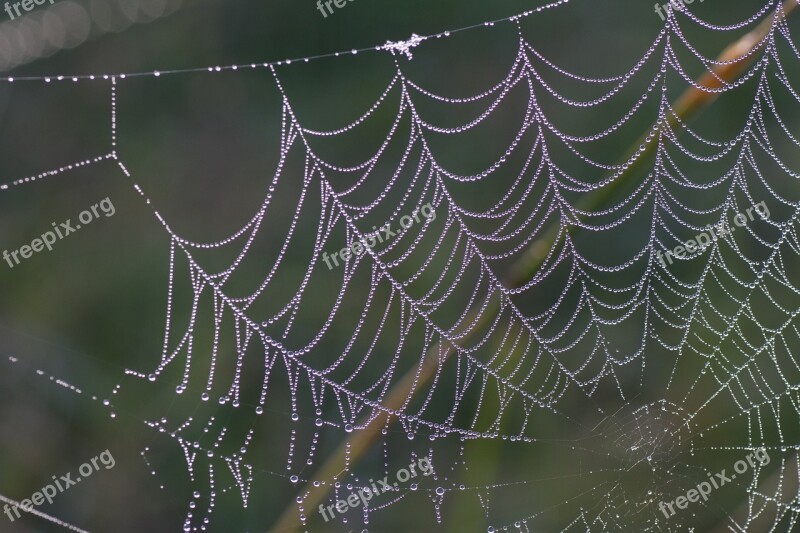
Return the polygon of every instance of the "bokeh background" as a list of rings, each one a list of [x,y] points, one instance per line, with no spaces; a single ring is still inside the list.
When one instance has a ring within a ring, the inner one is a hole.
[[[76,470],[80,464],[109,448],[118,463],[62,495],[42,510],[89,531],[181,531],[193,488],[180,447],[144,423],[167,413],[192,413],[198,404],[176,405],[175,380],[162,379],[154,386],[126,386],[124,400],[111,394],[126,369],[145,371],[158,363],[163,339],[169,256],[169,236],[112,160],[0,192],[0,249],[15,249],[107,196],[115,203],[116,215],[95,222],[13,269],[0,266],[0,495],[24,499],[55,475]],[[312,1],[59,0],[15,21],[0,22],[0,69],[12,77],[144,72],[300,58],[360,48],[504,18],[541,4],[525,0],[353,1],[324,19]],[[131,78],[118,85],[118,152],[176,233],[204,242],[224,237],[251,217],[278,162],[281,118],[280,95],[268,70]],[[588,524],[580,519],[584,504],[570,503],[571,493],[604,506],[597,479],[565,473],[601,468],[592,450],[604,442],[585,441],[586,454],[573,446],[582,437],[578,422],[595,423],[578,400],[564,408],[576,418],[575,428],[544,416],[535,423],[553,442],[526,445],[493,438],[467,444],[468,467],[454,466],[448,479],[487,489],[448,499],[438,520],[430,497],[411,498],[371,515],[368,527],[352,516],[349,523],[325,524],[313,515],[310,531],[485,531],[490,523],[508,524],[552,506],[535,524],[534,531],[619,529],[612,524]],[[111,112],[109,84],[99,76],[96,81],[0,83],[0,184],[110,152]],[[639,59],[664,25],[650,3],[628,0],[601,3],[577,0],[524,20],[524,36],[551,61],[571,71],[598,77],[621,74]],[[367,52],[282,66],[278,72],[297,112],[313,129],[335,128],[359,116],[379,95],[394,72],[394,58],[388,53]],[[221,496],[207,530],[231,532],[267,532],[284,511],[295,506],[298,486],[288,483],[285,465],[291,424],[287,384],[278,380],[256,444],[258,463],[247,510],[229,487]],[[507,23],[476,29],[416,48],[413,61],[398,57],[409,77],[427,88],[455,96],[474,94],[496,83],[510,66],[519,39],[515,25]],[[507,123],[493,122],[496,135],[470,144],[442,146],[442,158],[465,173],[482,168],[485,155],[504,145],[518,123],[510,110]],[[725,139],[741,129],[742,111],[752,103],[752,91],[726,96],[697,128]],[[707,531],[718,527],[745,502],[742,490],[718,495],[714,509],[696,510],[662,527],[678,530],[683,519]],[[719,25],[739,20],[755,11],[752,0],[707,0],[692,9]],[[385,120],[326,153],[342,162],[358,160],[385,135]],[[364,477],[376,477],[389,453],[391,473],[406,463],[403,447],[378,443],[363,461]],[[687,30],[699,48],[713,58],[738,34]],[[618,162],[652,121],[652,115],[635,117],[629,141],[606,147],[601,159]],[[617,120],[630,100],[607,107],[579,127],[595,132]],[[58,531],[63,529],[30,516],[13,524],[0,518],[0,531]],[[279,247],[294,198],[288,189],[268,246]],[[634,229],[617,235],[618,251],[597,243],[597,251],[621,256],[642,237]],[[601,390],[598,403],[623,408],[658,400],[645,390],[628,404]],[[323,434],[317,454],[324,458],[346,437],[340,430]],[[439,453],[457,466],[461,443],[444,439]],[[305,270],[308,257],[289,255],[285,261],[299,273]],[[672,367],[650,354],[650,372],[658,374]],[[345,324],[330,343],[334,353],[349,334]],[[576,83],[569,94],[577,99],[594,93]],[[49,379],[52,375],[83,390],[79,395]],[[640,333],[620,330],[618,341],[623,345]],[[704,67],[687,61],[687,73],[696,78]],[[797,433],[789,423],[781,442],[792,442]],[[798,132],[798,114],[788,114],[789,130]],[[619,425],[639,428],[625,410]],[[480,197],[480,190],[463,191],[465,203]],[[247,381],[257,386],[263,377],[256,369]],[[695,378],[695,369],[688,368],[678,381]],[[556,285],[544,289],[551,296],[563,290]],[[724,466],[737,454],[713,460]],[[626,515],[628,501],[613,502]],[[312,240],[314,226],[300,228]],[[102,404],[108,397],[115,403],[113,411]],[[739,444],[741,435],[731,434],[729,442]],[[299,429],[301,440],[314,429]],[[366,294],[368,284],[351,289]],[[625,528],[638,530],[633,517]]]

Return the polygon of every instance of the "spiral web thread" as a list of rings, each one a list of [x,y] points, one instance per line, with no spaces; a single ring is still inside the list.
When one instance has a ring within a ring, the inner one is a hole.
[[[800,263],[797,229],[798,203],[793,166],[800,143],[786,119],[800,103],[792,78],[799,55],[778,2],[768,2],[744,22],[722,26],[707,23],[686,10],[669,13],[664,29],[628,72],[603,78],[582,77],[552,63],[523,37],[521,25],[528,13],[509,19],[520,31],[517,52],[505,77],[478,95],[451,97],[430,92],[403,72],[430,36],[376,47],[392,54],[396,72],[381,95],[359,118],[332,131],[306,128],[281,80],[281,63],[211,68],[207,70],[268,69],[282,96],[280,159],[259,209],[238,231],[219,241],[199,242],[182,238],[156,209],[152,210],[170,237],[168,302],[163,352],[157,366],[125,373],[144,382],[177,384],[176,395],[209,409],[180,419],[156,418],[146,424],[173,439],[183,452],[194,491],[184,523],[185,531],[207,530],[220,496],[232,492],[247,509],[256,483],[333,487],[332,503],[424,455],[430,458],[436,474],[373,500],[343,520],[368,523],[372,514],[421,494],[433,507],[435,520],[446,523],[444,503],[464,493],[483,507],[490,530],[538,531],[551,526],[566,531],[677,528],[683,516],[666,520],[658,507],[716,471],[694,457],[724,454],[722,467],[761,447],[771,453],[771,465],[754,467],[736,481],[741,508],[720,511],[730,530],[751,530],[759,519],[775,530],[793,530],[798,510],[798,436],[800,365],[791,352],[799,339],[800,289],[793,274]],[[549,487],[553,479],[524,479],[470,486],[457,481],[471,443],[496,439],[515,447],[551,445],[569,457],[588,457],[590,466],[564,476],[577,485],[552,507],[526,506],[512,522],[495,520],[492,510],[502,491]],[[685,66],[694,60],[708,69],[721,64],[696,51],[682,26],[722,32],[743,31],[766,17],[774,20],[770,33],[740,61],[755,59],[739,81],[711,89],[696,84]],[[739,92],[752,100],[741,114],[742,130],[727,139],[711,138],[683,123],[670,105],[680,82],[721,95]],[[384,424],[381,468],[362,476],[351,464],[335,479],[314,479],[312,467],[321,459],[317,447],[324,431],[355,433],[374,422]],[[436,146],[484,127],[506,106],[516,106],[516,134],[483,171],[466,175],[439,161]],[[271,385],[280,378],[288,384],[290,431],[285,473],[254,466],[254,443],[268,430],[258,422],[270,407]],[[352,165],[343,165],[320,155],[327,140],[349,136],[389,107],[395,115],[375,153]],[[298,188],[279,245],[256,284],[236,276],[246,263],[264,258],[257,251],[274,228],[267,223],[287,181]],[[770,216],[754,219],[695,254],[663,264],[659,254],[734,216],[763,201]],[[74,81],[108,79],[112,94],[113,152],[1,186],[5,189],[113,159],[148,204],[152,203],[116,150],[116,96],[128,75],[74,77]],[[560,231],[540,270],[518,287],[504,286],[501,273],[555,224]],[[575,134],[572,120],[561,125],[550,107],[586,114],[622,100],[629,103],[621,118],[603,131]],[[603,209],[583,210],[577,199],[614,188],[650,145],[657,147],[648,171]],[[638,124],[654,123],[644,144],[624,163],[609,162],[596,147]],[[641,241],[620,246],[621,254],[598,254],[598,244],[637,226]],[[330,271],[322,256],[360,241],[374,244]],[[386,398],[407,371],[417,374],[401,409],[386,407]],[[441,125],[425,114],[449,106],[465,117],[457,125]],[[288,274],[281,269],[291,252],[309,258],[305,271]],[[583,101],[562,94],[558,82],[599,93]],[[633,492],[625,476],[645,464],[645,488]],[[540,422],[545,418],[570,429],[559,439]],[[395,454],[393,421],[398,421],[406,448]],[[333,329],[350,323],[350,339],[340,347]],[[375,232],[388,223],[398,234],[376,244]],[[436,217],[402,220],[429,203]],[[297,237],[309,219],[316,228],[312,242]],[[302,523],[317,510],[304,508],[302,491],[296,501]],[[451,457],[436,445],[456,441],[460,451]],[[436,368],[432,380],[420,378],[426,363]],[[637,81],[645,88],[633,99],[627,91]],[[60,76],[36,79],[48,83],[71,81]],[[191,288],[185,295],[176,286],[183,280]]]

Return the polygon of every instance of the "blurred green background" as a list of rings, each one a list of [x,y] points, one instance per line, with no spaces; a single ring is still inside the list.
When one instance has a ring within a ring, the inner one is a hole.
[[[194,514],[202,516],[208,504],[208,472],[190,480],[182,448],[145,422],[215,416],[234,433],[257,427],[250,451],[255,473],[246,510],[222,464],[216,482],[217,498],[207,531],[267,532],[284,511],[293,508],[299,487],[287,478],[298,470],[306,480],[346,436],[338,427],[323,428],[312,465],[303,468],[316,417],[305,393],[298,401],[303,424],[293,425],[290,388],[284,376],[273,379],[263,418],[175,394],[181,371],[173,369],[153,384],[123,376],[126,368],[147,373],[158,365],[163,339],[169,265],[170,237],[131,184],[138,183],[176,234],[205,243],[224,238],[248,221],[262,201],[280,156],[281,98],[268,69],[129,78],[117,83],[117,152],[133,176],[127,179],[111,159],[0,192],[0,249],[15,249],[108,196],[114,203],[116,215],[95,222],[11,270],[0,263],[0,495],[19,500],[108,448],[118,463],[62,495],[42,510],[88,531],[180,531],[195,490],[204,489]],[[308,508],[309,531],[485,531],[489,525],[508,525],[511,531],[639,530],[643,522],[630,491],[658,489],[675,497],[697,481],[652,480],[648,472],[603,472],[641,462],[632,447],[667,427],[674,438],[661,460],[667,465],[695,462],[714,472],[740,459],[751,431],[749,417],[718,432],[692,456],[679,423],[682,413],[643,416],[638,407],[657,405],[675,357],[648,346],[646,380],[639,360],[617,370],[626,398],[607,382],[600,383],[591,401],[572,392],[558,406],[566,418],[534,410],[528,433],[543,437],[535,444],[496,439],[409,441],[397,424],[357,465],[359,479],[379,478],[408,464],[409,453],[435,449],[441,477],[400,501],[370,514],[367,526],[356,511],[347,521],[327,524]],[[9,76],[108,74],[256,63],[357,49],[499,19],[542,5],[524,0],[353,1],[324,19],[312,1],[62,0],[15,21],[0,22],[0,64]],[[486,90],[507,74],[520,38],[513,23],[501,23],[421,44],[411,60],[380,51],[278,66],[277,73],[299,119],[310,129],[335,129],[357,118],[380,96],[399,64],[407,78],[434,92],[460,98]],[[100,77],[82,82],[0,82],[0,184],[111,152],[111,85]],[[523,37],[553,63],[584,76],[615,76],[626,72],[644,53],[664,26],[650,3],[628,0],[604,3],[577,1],[524,19]],[[462,174],[480,171],[511,142],[524,112],[524,98],[517,93],[481,135],[467,141],[432,140],[442,164]],[[284,240],[302,181],[302,159],[293,153],[256,264],[242,266],[241,287],[257,286]],[[644,91],[655,68],[651,63],[625,96],[587,116],[556,106],[546,94],[539,95],[553,122],[576,135],[599,131],[613,124]],[[317,146],[320,155],[343,166],[356,163],[376,150],[396,113],[396,98],[358,133]],[[742,129],[755,92],[752,85],[725,96],[697,120],[698,131],[716,139],[729,139]],[[716,495],[712,506],[692,510],[650,528],[679,531],[686,523],[710,532],[742,509],[747,493],[738,485]],[[647,216],[605,238],[584,237],[585,250],[614,263],[642,246]],[[587,148],[590,155],[607,163],[618,162],[655,118],[653,105],[634,117],[622,139]],[[719,24],[733,23],[756,12],[752,0],[710,0],[692,7],[698,15]],[[300,337],[313,332],[342,282],[331,274],[310,296],[312,310],[295,325]],[[686,34],[703,53],[712,58],[744,32],[714,32],[686,26]],[[518,299],[521,308],[534,315],[565,290],[555,279]],[[352,323],[337,322],[316,362],[333,360],[350,338]],[[309,264],[307,254],[292,252],[285,259],[286,292],[290,292]],[[498,185],[452,187],[463,206],[478,206]],[[56,531],[64,529],[31,516],[13,524],[0,519],[0,531]],[[741,412],[731,397],[707,408],[705,427]],[[642,332],[626,324],[613,331],[613,346],[627,351],[640,343]],[[185,264],[179,264],[177,316],[184,326],[190,303]],[[598,88],[553,78],[554,87],[579,100],[598,96]],[[362,276],[351,288],[345,312],[357,318],[370,281]],[[796,416],[763,440],[790,445],[797,441]],[[197,343],[202,361],[212,340],[207,299]],[[299,226],[297,240],[313,241],[318,221],[312,206]],[[677,402],[701,369],[694,363],[679,368]],[[425,109],[446,124],[463,124],[472,113]],[[776,171],[770,181],[784,195],[797,195],[795,182]],[[697,181],[711,180],[720,169],[685,161]],[[456,422],[469,427],[479,395],[468,396]],[[675,45],[690,77],[698,77],[705,69]],[[787,127],[799,131],[795,103],[785,97]],[[254,366],[245,378],[247,386],[260,390],[264,369]],[[587,359],[586,345],[563,355],[568,367]],[[294,471],[285,469],[294,428],[298,449]],[[669,97],[674,100],[687,85],[671,73]],[[439,510],[435,486],[468,487],[449,492]],[[758,308],[765,321],[779,315],[768,301]],[[783,269],[796,282],[797,260],[786,257]],[[791,209],[771,206],[776,221],[791,217]],[[572,316],[567,303],[553,321],[561,325]],[[231,259],[209,255],[204,263],[220,267]],[[50,375],[80,388],[80,395],[52,381]],[[595,405],[617,415],[607,420],[597,416]],[[522,416],[519,411],[503,421],[513,428]],[[722,301],[724,291],[710,286],[707,294]],[[391,358],[392,344],[378,346],[382,357]],[[391,175],[391,162],[381,162],[380,175]],[[408,344],[419,348],[423,340],[417,331]],[[480,408],[497,411],[492,396]],[[796,147],[785,160],[798,166]],[[791,76],[798,74],[796,64],[785,65]],[[500,262],[496,270],[504,273],[511,262]],[[628,284],[642,274],[626,272]],[[445,385],[441,400],[455,393]],[[517,529],[514,522],[537,516]],[[633,176],[630,190],[643,178]]]

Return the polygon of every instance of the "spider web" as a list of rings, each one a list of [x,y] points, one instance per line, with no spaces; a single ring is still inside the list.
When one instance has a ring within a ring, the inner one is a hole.
[[[299,523],[314,525],[320,518],[305,503],[316,490],[325,492],[327,506],[425,456],[435,472],[336,516],[336,524],[371,524],[392,508],[427,501],[431,520],[453,528],[447,505],[463,499],[481,511],[489,531],[669,530],[718,524],[735,531],[795,529],[800,471],[797,461],[800,369],[795,356],[800,308],[797,171],[798,140],[790,119],[800,101],[795,88],[799,54],[779,2],[770,1],[740,23],[720,25],[705,22],[686,9],[670,12],[663,30],[629,70],[602,78],[577,75],[548,60],[525,36],[525,20],[546,7],[498,22],[520,37],[504,75],[476,94],[438,93],[408,73],[432,40],[446,40],[453,31],[370,48],[392,60],[392,72],[379,96],[356,118],[333,129],[318,128],[296,103],[286,79],[292,61],[167,72],[25,79],[48,83],[107,79],[111,93],[112,152],[0,186],[4,191],[81,167],[112,160],[154,213],[170,240],[164,349],[155,363],[132,368],[104,403],[113,412],[123,404],[126,389],[175,388],[173,405],[143,419],[185,461],[189,485],[184,531],[210,529],[216,508],[234,502],[251,514],[267,489],[293,495]],[[204,241],[184,236],[157,207],[117,142],[118,97],[134,77],[152,76],[162,82],[173,74],[202,75],[260,69],[273,77],[281,108],[279,162],[264,183],[263,201],[247,222],[224,238]],[[718,96],[739,130],[720,138],[685,123],[672,103],[686,86]],[[754,467],[706,501],[669,519],[658,508],[759,448],[769,451],[771,463]],[[720,32],[730,37],[764,21],[772,21],[769,32],[752,50],[728,62],[705,57],[692,43],[690,32]],[[479,465],[497,441],[508,456],[535,458],[536,465],[511,468],[502,482],[487,480]],[[718,224],[737,228],[694,255],[663,263],[658,256]],[[315,470],[337,440],[347,442],[344,468],[335,478],[316,477]],[[748,63],[736,83],[716,77],[716,88],[696,84],[692,72]],[[584,131],[590,117],[624,101],[626,110],[603,131]],[[364,461],[350,439],[376,424],[384,429]],[[541,266],[517,284],[506,281],[533,248],[542,254]],[[325,258],[354,243],[374,242],[330,270]],[[734,217],[763,202],[770,214],[740,227]],[[285,439],[285,457],[264,459],[258,444]],[[641,134],[644,125],[652,125],[638,149],[620,164],[617,154]],[[378,124],[386,134],[368,144],[358,131]],[[403,223],[427,204],[436,215]],[[344,146],[359,146],[365,156],[339,155]],[[160,453],[148,448],[141,453],[149,466]],[[386,224],[397,234],[374,241]],[[473,173],[453,153],[481,168]]]

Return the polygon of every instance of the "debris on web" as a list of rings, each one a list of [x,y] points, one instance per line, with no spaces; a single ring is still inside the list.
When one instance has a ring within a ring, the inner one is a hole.
[[[173,440],[174,453],[185,458],[187,473],[185,531],[205,531],[219,502],[245,510],[255,490],[292,491],[296,507],[286,510],[293,528],[331,518],[315,505],[348,502],[346,513],[331,505],[327,511],[348,529],[393,505],[417,505],[394,489],[431,503],[437,524],[448,524],[441,512],[453,496],[484,510],[494,523],[486,531],[561,529],[657,531],[692,519],[691,510],[669,522],[660,506],[694,490],[687,480],[725,459],[728,470],[762,448],[775,455],[771,472],[746,464],[740,497],[766,501],[740,520],[748,526],[756,513],[793,517],[798,497],[768,480],[789,478],[799,450],[785,427],[799,417],[800,361],[800,284],[789,269],[799,264],[800,194],[785,184],[795,176],[798,143],[782,116],[798,116],[797,90],[783,67],[796,69],[797,48],[782,18],[773,24],[763,46],[737,60],[744,80],[778,79],[744,95],[734,128],[695,130],[668,104],[674,81],[684,88],[683,49],[695,51],[677,23],[651,41],[628,70],[591,78],[552,61],[520,32],[520,46],[481,93],[460,86],[468,76],[449,77],[442,96],[398,68],[381,92],[364,92],[363,112],[318,131],[293,111],[294,97],[269,62],[283,107],[274,110],[279,164],[264,173],[260,207],[241,215],[239,225],[198,241],[181,234],[154,208],[138,183],[133,185],[166,232],[162,350],[124,371],[148,389],[125,391],[131,402],[160,386],[168,400],[145,426]],[[533,462],[512,479],[477,479],[469,488],[456,479],[482,456],[470,441],[510,442],[522,452],[545,441],[576,469],[556,479]],[[324,438],[359,434],[373,438],[384,459],[357,468],[362,453],[346,443],[343,471],[330,478],[319,444]],[[525,508],[493,513],[495,502],[545,490],[561,501],[555,519]],[[139,179],[114,152],[0,186],[23,186],[110,158],[131,181]],[[495,270],[509,262],[528,261],[530,250],[546,259],[509,289]],[[620,137],[639,138],[642,124],[653,123],[646,141],[622,164],[605,149]],[[400,472],[427,456],[436,483],[400,479]],[[372,47],[411,56],[423,40],[449,36],[445,32]],[[112,145],[117,150],[116,78],[112,78],[107,109]],[[636,162],[648,170],[635,188],[614,189]],[[619,194],[607,210],[578,203],[586,194]],[[354,150],[352,168],[325,157],[346,144]],[[638,232],[614,257],[602,257],[600,247]],[[268,463],[258,454],[265,441],[288,450]],[[772,0],[761,11],[726,30],[738,33],[771,10]],[[719,79],[718,94],[739,94],[749,86]],[[370,476],[409,484],[369,491]],[[438,155],[444,149],[475,161],[466,167]],[[381,132],[366,123],[381,115],[393,125]],[[379,143],[359,143],[349,135],[376,136]],[[584,97],[577,100],[555,89],[559,84]],[[398,409],[392,394],[406,393],[406,406]],[[571,130],[576,118],[587,121],[584,131]],[[699,19],[689,20],[712,31],[721,31]],[[562,237],[547,238],[550,223]],[[450,309],[465,309],[454,323]],[[110,410],[124,404],[101,399]],[[473,43],[456,52],[467,58]],[[209,73],[240,66],[208,68]],[[348,503],[359,492],[361,504]]]
[[[389,51],[394,55],[397,53],[401,53],[406,55],[408,59],[412,59],[413,57],[411,50],[428,38],[413,33],[411,38],[405,41],[397,41],[399,42],[387,41],[380,49]]]

